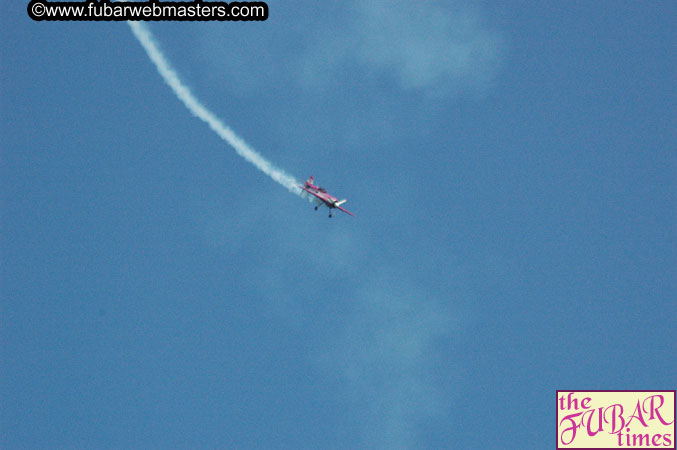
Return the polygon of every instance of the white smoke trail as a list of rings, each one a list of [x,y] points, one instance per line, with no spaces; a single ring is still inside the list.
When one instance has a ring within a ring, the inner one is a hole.
[[[131,30],[144,49],[159,73],[175,94],[194,115],[209,125],[220,137],[234,148],[237,153],[267,175],[290,191],[299,195],[303,192],[298,186],[296,179],[271,163],[251,147],[231,129],[225,125],[195,97],[188,87],[184,84],[158,47],[152,34],[142,22],[134,21],[128,21]]]

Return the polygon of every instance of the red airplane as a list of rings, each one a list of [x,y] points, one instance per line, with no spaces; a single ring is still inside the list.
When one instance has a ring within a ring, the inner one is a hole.
[[[332,209],[336,208],[352,216],[355,216],[351,212],[340,206],[348,200],[345,199],[339,200],[328,193],[324,188],[314,185],[314,177],[310,176],[308,180],[304,184],[299,186],[303,190],[314,196],[318,199],[315,208],[316,211],[319,206],[326,205],[329,209],[329,217],[332,218]]]

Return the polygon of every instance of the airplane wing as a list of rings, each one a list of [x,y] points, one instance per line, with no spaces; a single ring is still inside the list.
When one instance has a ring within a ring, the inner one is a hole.
[[[336,208],[352,216],[353,216],[355,215],[344,208],[340,206],[336,206]]]
[[[315,192],[303,186],[299,186],[301,189],[307,192],[321,200],[326,200],[321,196],[319,195]]]

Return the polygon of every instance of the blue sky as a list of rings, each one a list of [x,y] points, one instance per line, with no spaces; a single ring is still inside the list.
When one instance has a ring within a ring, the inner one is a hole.
[[[677,169],[674,2],[471,3],[346,1],[329,7],[316,2],[269,2],[270,18],[258,23],[150,23],[160,47],[196,96],[261,154],[300,180],[312,174],[358,216],[328,218],[254,168],[183,106],[164,83],[125,23],[33,23],[22,2],[2,3],[0,159],[0,448],[540,448],[553,446],[556,389],[675,389]]]

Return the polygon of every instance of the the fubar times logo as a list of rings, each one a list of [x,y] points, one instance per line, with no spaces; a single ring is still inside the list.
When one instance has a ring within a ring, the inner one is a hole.
[[[676,430],[675,415],[675,390],[655,391],[575,391],[557,390],[557,450],[570,449],[676,449],[675,434]]]

